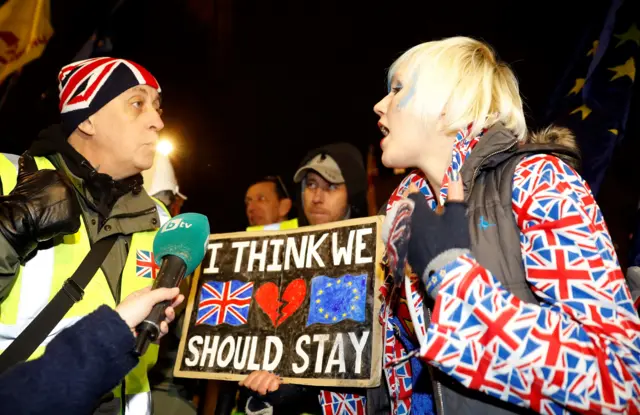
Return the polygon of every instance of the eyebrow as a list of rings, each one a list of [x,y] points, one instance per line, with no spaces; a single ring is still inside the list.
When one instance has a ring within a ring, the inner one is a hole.
[[[147,89],[146,89],[141,86],[135,86],[132,91],[135,92],[140,93],[144,95],[149,96],[150,95]],[[161,101],[161,97],[158,93],[155,98],[154,98],[152,102],[155,103],[161,104],[162,100]]]
[[[132,89],[132,91],[133,91],[141,93],[145,95],[149,95],[148,91],[144,88],[140,86],[137,86]]]

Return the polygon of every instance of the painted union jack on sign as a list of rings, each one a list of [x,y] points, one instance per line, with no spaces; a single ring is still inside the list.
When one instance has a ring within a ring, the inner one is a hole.
[[[136,272],[137,276],[145,278],[150,278],[155,281],[159,267],[155,262],[154,254],[150,251],[144,250],[137,250],[136,255]]]
[[[235,326],[246,324],[253,291],[253,282],[248,282],[236,280],[231,280],[226,282],[216,281],[211,281],[203,284],[200,293],[200,300],[198,306],[198,312],[196,324],[200,324],[219,325],[224,323]]]

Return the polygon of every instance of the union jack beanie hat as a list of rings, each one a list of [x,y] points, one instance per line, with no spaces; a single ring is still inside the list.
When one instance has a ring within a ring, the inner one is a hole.
[[[70,135],[77,127],[81,123],[123,92],[138,85],[147,85],[155,89],[160,93],[161,89],[156,79],[143,67],[129,60],[106,57],[99,57],[75,62],[63,67],[58,74],[59,90],[59,107],[61,115],[62,126],[66,134]]]

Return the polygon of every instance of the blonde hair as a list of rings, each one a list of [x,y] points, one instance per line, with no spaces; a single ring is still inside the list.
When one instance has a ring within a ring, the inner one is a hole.
[[[444,128],[447,133],[454,133],[473,122],[472,136],[478,135],[482,129],[490,127],[496,123],[501,122],[521,141],[526,135],[526,123],[517,80],[511,69],[504,63],[497,60],[494,52],[490,46],[480,41],[466,37],[453,37],[440,40],[423,43],[410,49],[394,62],[389,71],[388,77],[390,86],[393,75],[402,66],[405,83],[403,93],[412,100],[406,106],[422,116],[444,113]]]

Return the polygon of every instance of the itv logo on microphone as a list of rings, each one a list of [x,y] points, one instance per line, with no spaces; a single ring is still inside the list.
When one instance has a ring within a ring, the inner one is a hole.
[[[166,223],[162,228],[160,232],[163,233],[175,230],[181,228],[189,229],[193,225],[188,223],[181,218],[174,218]]]

